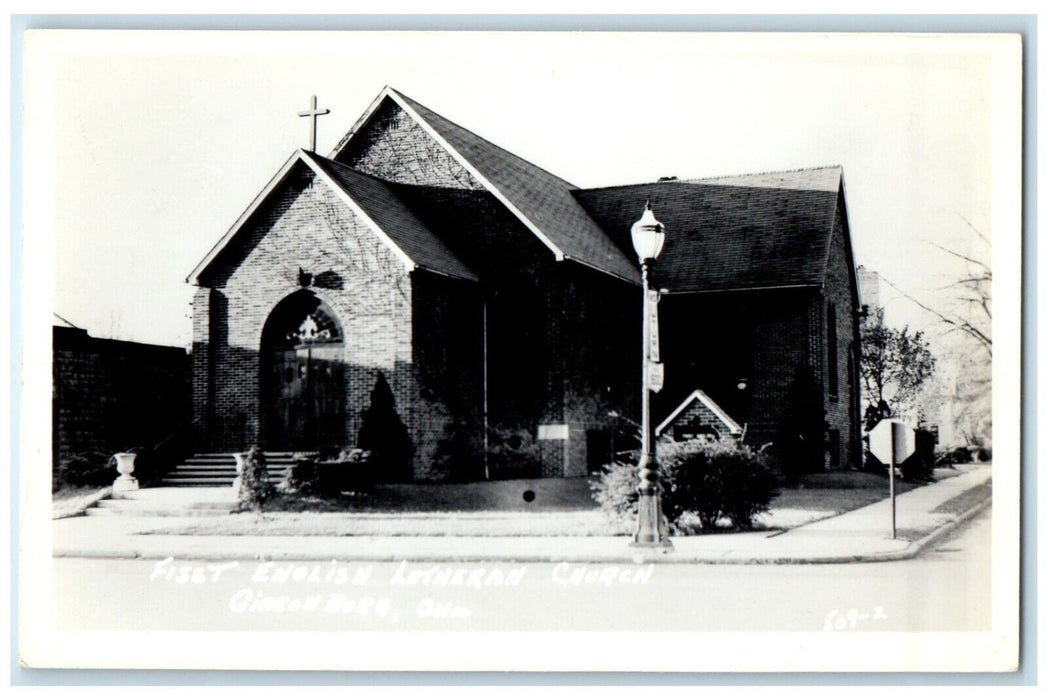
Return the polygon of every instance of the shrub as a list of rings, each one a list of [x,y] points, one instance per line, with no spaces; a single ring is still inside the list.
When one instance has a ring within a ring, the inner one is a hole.
[[[295,463],[289,467],[281,484],[281,489],[288,492],[296,492],[310,495],[335,496],[345,491],[363,487],[372,482],[368,452],[358,449],[343,449],[335,459],[317,461],[302,455],[295,455]]]
[[[750,528],[756,515],[767,510],[771,501],[778,493],[777,480],[759,455],[746,446],[727,441],[710,443],[692,441],[681,443],[660,442],[659,453],[663,512],[669,523],[680,532],[690,531],[689,516],[697,515],[704,530],[713,530],[722,518],[730,518],[735,528]],[[593,486],[593,495],[603,511],[616,520],[636,516],[638,495],[636,491],[638,480],[636,464],[613,463]]]
[[[445,426],[441,439],[438,441],[433,463],[433,468],[443,482],[465,482],[481,480],[484,476],[483,445],[481,439],[483,428],[460,421],[454,421]]]
[[[316,460],[297,454],[293,456],[293,463],[287,467],[285,474],[279,485],[280,490],[291,493],[314,493],[318,479],[316,465]]]
[[[358,432],[357,445],[371,453],[370,464],[378,480],[386,482],[411,481],[413,477],[412,460],[414,449],[407,428],[396,411],[394,395],[384,375],[380,372],[370,396],[370,405],[361,412],[362,422]]]
[[[489,430],[488,443],[488,467],[493,479],[515,479],[540,477],[542,473],[542,464],[538,444],[529,431],[521,429],[508,429],[496,427]]]
[[[681,515],[693,513],[699,516],[703,529],[713,529],[722,518],[729,518],[735,528],[750,528],[756,515],[767,510],[772,499],[778,495],[778,482],[760,456],[748,447],[731,441],[720,441],[709,443],[679,443],[671,447],[665,460],[668,485],[664,499],[664,507],[668,518],[680,527]]]
[[[259,510],[272,494],[273,489],[269,481],[269,477],[264,454],[259,447],[253,446],[249,451],[245,460],[238,493],[238,510]]]
[[[604,513],[615,520],[624,520],[637,517],[638,488],[638,469],[635,461],[616,461],[606,467],[597,481],[591,484],[592,495],[599,505]]]
[[[926,483],[934,481],[934,469],[936,461],[935,452],[935,437],[933,433],[924,429],[916,429],[915,434],[915,452],[900,465],[901,474],[903,479],[916,483]]]
[[[53,484],[53,491],[64,487],[91,486],[110,486],[119,475],[116,469],[116,461],[112,455],[97,451],[87,451],[74,454],[60,462],[54,475]]]

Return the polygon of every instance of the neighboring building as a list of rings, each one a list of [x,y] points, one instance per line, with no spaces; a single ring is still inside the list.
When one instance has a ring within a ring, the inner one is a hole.
[[[881,306],[880,279],[880,275],[875,271],[860,265],[856,269],[857,277],[858,287],[862,303],[872,309]]]
[[[189,359],[186,349],[91,337],[88,333],[56,315],[53,328],[52,367],[53,376],[52,441],[53,467],[73,454],[97,451],[111,453],[139,447],[152,447],[186,424],[190,406]]]
[[[488,476],[580,476],[607,459],[618,416],[636,418],[639,411],[640,335],[640,277],[628,232],[649,201],[669,236],[654,279],[664,290],[660,324],[667,383],[654,404],[658,422],[698,387],[745,429],[748,444],[787,443],[802,424],[820,426],[808,443],[829,439],[825,465],[858,465],[857,293],[840,168],[582,190],[471,133],[392,89],[386,88],[328,157],[297,150],[189,277],[194,284],[193,401],[199,451],[236,451],[255,443],[275,452],[356,444],[364,410],[377,401],[392,406],[412,442],[411,472],[389,478],[446,479],[449,465],[471,450],[498,456]]]

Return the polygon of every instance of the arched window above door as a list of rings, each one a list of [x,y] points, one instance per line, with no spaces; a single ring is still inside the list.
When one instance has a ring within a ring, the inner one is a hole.
[[[272,348],[290,348],[306,345],[343,343],[343,333],[335,315],[329,307],[311,292],[303,290],[288,297],[279,303],[274,309],[266,323],[262,336],[262,345]]]

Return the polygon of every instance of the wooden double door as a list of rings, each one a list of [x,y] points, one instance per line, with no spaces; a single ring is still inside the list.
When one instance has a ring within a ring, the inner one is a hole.
[[[294,347],[269,350],[265,388],[267,412],[265,428],[267,448],[275,450],[290,450],[313,451],[326,446],[339,447],[346,444],[345,389],[343,367],[343,345],[339,344],[302,344]]]

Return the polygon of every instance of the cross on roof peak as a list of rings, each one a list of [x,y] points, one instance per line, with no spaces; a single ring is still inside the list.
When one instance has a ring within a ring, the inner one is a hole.
[[[310,140],[309,152],[315,152],[316,146],[316,135],[317,117],[331,113],[329,109],[317,109],[317,98],[314,94],[311,98],[310,107],[308,110],[298,112],[299,117],[311,117]]]

